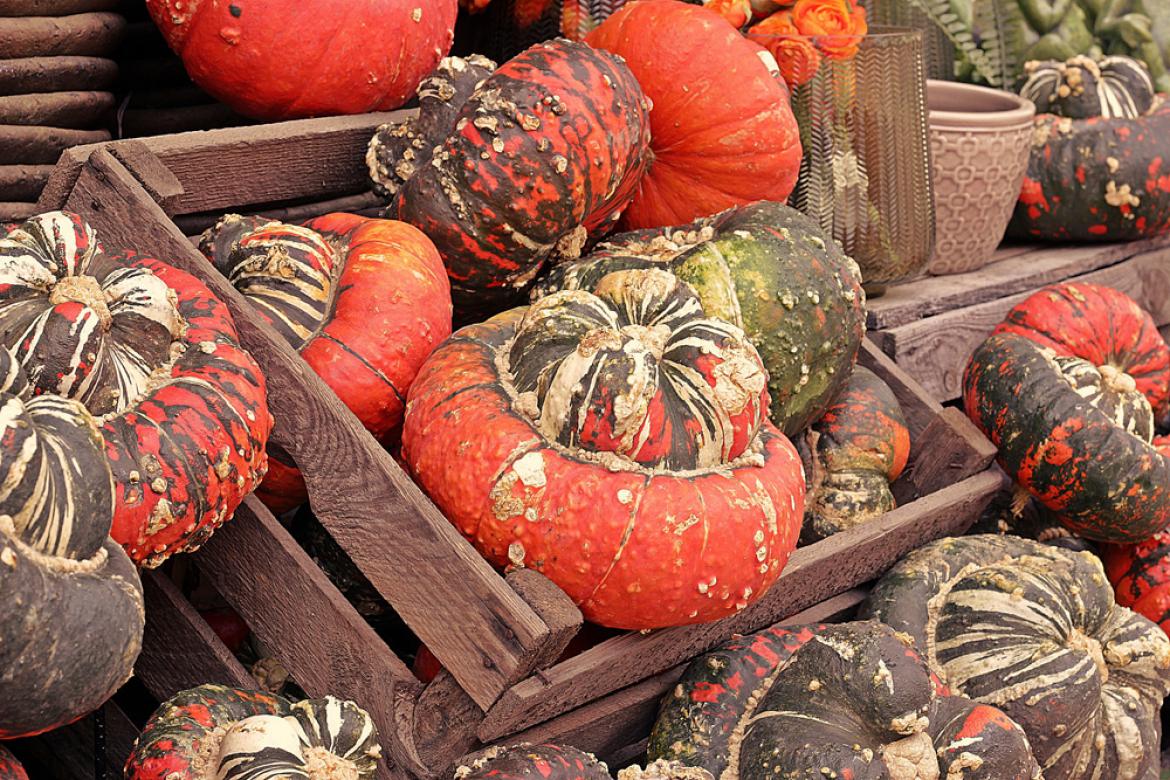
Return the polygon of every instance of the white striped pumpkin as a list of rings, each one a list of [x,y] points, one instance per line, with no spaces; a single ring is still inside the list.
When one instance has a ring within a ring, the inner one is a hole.
[[[1064,62],[1054,61],[1035,61],[1025,64],[1026,80],[1020,91],[1021,96],[1035,102],[1038,113],[1078,119],[1094,117],[1131,119],[1146,115],[1154,103],[1155,89],[1148,71],[1143,63],[1125,56],[1109,56],[1099,60],[1083,55],[1078,55]]]

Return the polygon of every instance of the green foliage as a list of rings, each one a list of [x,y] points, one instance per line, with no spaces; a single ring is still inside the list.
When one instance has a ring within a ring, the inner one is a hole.
[[[1017,0],[908,0],[911,4],[927,15],[945,34],[954,46],[959,57],[958,70],[961,75],[997,88],[1010,89],[1022,71],[1022,54],[1026,46],[1025,25]]]

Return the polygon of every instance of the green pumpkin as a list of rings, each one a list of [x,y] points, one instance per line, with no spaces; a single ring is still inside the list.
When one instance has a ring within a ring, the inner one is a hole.
[[[848,381],[865,329],[865,299],[858,266],[808,217],[780,203],[764,202],[735,208],[681,227],[618,234],[582,259],[554,267],[533,289],[533,300],[566,289],[594,290],[601,278],[614,271],[638,268],[665,268],[696,289],[706,313],[741,328],[758,351],[768,371],[772,421],[787,435],[795,435],[821,416]]]

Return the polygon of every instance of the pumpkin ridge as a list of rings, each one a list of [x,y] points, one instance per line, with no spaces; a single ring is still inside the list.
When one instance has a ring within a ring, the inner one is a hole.
[[[649,485],[653,475],[644,475],[642,489],[634,492],[629,514],[629,519],[624,530],[617,549],[610,558],[609,566],[605,572],[599,579],[596,586],[583,601],[583,603],[593,600],[603,588],[616,568],[623,553],[632,537],[640,516],[640,510],[645,492]]]

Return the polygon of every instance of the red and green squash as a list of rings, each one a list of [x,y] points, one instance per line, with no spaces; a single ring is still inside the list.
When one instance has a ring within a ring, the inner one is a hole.
[[[489,749],[466,765],[457,767],[454,776],[460,780],[612,780],[606,765],[594,756],[569,746],[545,743],[536,745],[525,744]]]
[[[628,67],[617,57],[582,44],[559,39],[532,47],[504,64],[482,82],[458,112],[455,123],[430,160],[403,184],[390,208],[393,215],[420,228],[434,241],[447,267],[457,308],[481,311],[506,303],[524,289],[545,263],[561,256],[577,257],[588,236],[607,231],[628,204],[649,160],[649,103]]]
[[[546,575],[576,602],[588,620],[614,628],[645,629],[707,621],[732,613],[757,600],[778,576],[796,542],[803,511],[804,481],[798,455],[789,441],[767,421],[766,376],[758,354],[738,328],[705,315],[694,292],[668,272],[654,269],[616,272],[600,279],[593,292],[566,290],[459,331],[429,358],[411,390],[403,436],[403,457],[415,479],[457,527],[494,565],[525,565]]]
[[[146,7],[171,48],[180,56],[191,79],[204,90],[238,112],[257,119],[274,120],[389,110],[403,105],[451,47],[458,0],[317,0],[311,3],[287,0],[147,0]]]
[[[260,315],[286,339],[376,438],[385,444],[398,435],[408,389],[424,359],[451,333],[452,308],[448,280],[435,246],[416,228],[398,221],[368,218],[335,212],[313,219],[302,226],[229,214],[202,235],[200,247],[216,267],[253,303]],[[270,451],[269,474],[256,493],[278,514],[307,499],[305,484],[291,459],[282,451]]]
[[[762,357],[768,372],[772,422],[792,438],[823,414],[848,380],[865,331],[865,299],[858,267],[810,218],[780,203],[762,202],[740,207],[680,227],[632,232],[615,236],[582,260],[556,265],[534,286],[534,299],[561,289],[591,289],[609,272],[633,268],[665,268],[696,290],[707,314],[742,328]]]
[[[291,703],[273,694],[209,684],[182,691],[158,707],[136,741],[125,766],[125,780],[204,780],[211,777],[227,780],[258,778],[302,778],[306,780],[329,780],[333,778],[374,779],[381,753],[376,726],[367,713],[353,702],[328,697]]]
[[[1085,360],[1058,357],[1052,350],[1014,332],[995,333],[975,350],[963,375],[963,399],[967,414],[998,448],[997,462],[1019,485],[1060,518],[1066,527],[1080,536],[1097,541],[1138,542],[1170,524],[1170,459],[1158,451],[1147,437],[1127,430],[1125,423],[1149,403],[1134,390],[1136,386],[1129,374],[1115,373],[1108,376]],[[1136,413],[1126,405],[1138,401]],[[1105,403],[1100,397],[1111,397],[1115,400]]]
[[[33,396],[50,392],[80,401],[100,422],[108,461],[114,474],[116,506],[111,534],[140,566],[155,567],[173,553],[194,550],[228,519],[267,471],[265,447],[273,422],[267,407],[265,380],[253,358],[242,349],[230,311],[197,279],[157,260],[128,253],[106,254],[93,230],[76,215],[52,211],[32,218],[0,241],[0,343],[12,349],[25,370]]]
[[[811,543],[870,520],[894,508],[896,504],[890,485],[900,476],[908,460],[910,449],[909,432],[899,403],[893,392],[876,374],[861,366],[855,366],[846,387],[821,418],[811,425],[797,443],[804,464],[808,487],[801,543]]]
[[[33,395],[25,372],[9,349],[0,347],[0,484],[0,590],[5,604],[0,619],[0,739],[30,736],[66,725],[100,706],[129,678],[141,647],[144,625],[143,596],[137,572],[126,553],[109,536],[115,509],[115,485],[98,422],[80,402],[52,394]],[[0,777],[4,777],[4,760],[0,753]]]
[[[764,48],[748,40],[714,10],[671,0],[644,0],[624,6],[586,36],[586,43],[623,57],[654,107],[650,114],[652,162],[623,218],[624,226],[633,229],[678,225],[737,206],[763,200],[783,202],[795,186],[802,155],[799,131],[789,103],[789,94],[774,59]]]
[[[1155,623],[1117,604],[1098,557],[1086,552],[1073,552],[1018,537],[979,535],[938,540],[913,552],[881,578],[862,607],[862,616],[876,619],[911,637],[932,669],[953,692],[978,702],[992,703],[1023,728],[1046,778],[1140,780],[1158,776],[1161,706],[1170,688],[1170,640]]]
[[[1101,556],[1108,577],[1113,586],[1117,603],[1133,610],[1161,626],[1170,635],[1170,531],[1163,529],[1144,541],[1131,545],[1102,545]]]
[[[1036,780],[1041,775],[1022,729],[998,709],[950,694],[937,680],[908,638],[875,621],[773,628],[738,639],[692,662],[662,706],[650,738],[648,759],[673,761],[708,771],[712,777],[728,780],[755,778],[962,778],[966,780]]]
[[[0,744],[0,780],[29,780],[28,776],[19,760],[13,755],[11,751],[2,744]]]
[[[1038,63],[1024,86],[1024,94],[1037,102],[1038,111],[1053,111],[1036,115],[1029,162],[1008,234],[1021,239],[1060,241],[1125,241],[1158,235],[1170,229],[1170,106],[1163,95],[1153,95],[1153,86],[1142,65],[1122,57],[1111,57],[1098,64],[1081,56],[1066,63]]]

